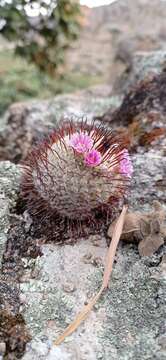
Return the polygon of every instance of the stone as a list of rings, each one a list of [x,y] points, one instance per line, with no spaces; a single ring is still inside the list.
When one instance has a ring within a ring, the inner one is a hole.
[[[51,354],[54,354],[55,358],[59,356],[63,359],[77,358],[78,355],[81,359],[96,359],[98,351],[102,354],[101,360],[110,358],[117,359],[131,358],[132,354],[138,359],[139,350],[141,352],[140,359],[151,358],[158,352],[158,360],[162,355],[161,340],[158,344],[158,337],[156,340],[156,335],[162,325],[163,318],[162,313],[163,309],[162,300],[164,293],[164,282],[151,279],[152,274],[150,268],[139,257],[134,248],[129,245],[119,247],[117,264],[114,268],[109,291],[103,297],[97,305],[97,309],[93,310],[84,323],[80,326],[76,332],[72,335],[59,347],[54,347],[53,342],[56,338],[71,321],[81,308],[86,299],[96,292],[101,283],[102,273],[101,268],[97,269],[91,264],[86,264],[81,260],[84,253],[90,248],[94,254],[97,248],[104,262],[106,251],[103,238],[100,247],[93,247],[90,238],[73,245],[64,245],[62,249],[52,245],[43,246],[43,256],[37,261],[36,265],[40,270],[40,279],[35,283],[31,281],[29,284],[23,284],[20,289],[26,294],[28,305],[23,312],[24,316],[34,338],[40,336],[47,335],[52,342],[51,349]],[[60,284],[65,280],[72,281],[76,281],[78,285],[74,293],[69,293],[65,294]],[[153,276],[159,272],[158,266],[153,267]],[[36,359],[40,359],[40,354],[35,347]],[[48,319],[54,320],[54,325],[48,326]],[[160,290],[160,298],[156,304],[157,295]],[[33,359],[33,351],[31,347],[31,358]],[[47,294],[47,296],[43,298],[43,294]],[[56,269],[53,268],[56,263]],[[25,360],[29,358],[25,356]],[[45,283],[45,276],[47,280]]]
[[[18,192],[20,179],[20,173],[18,168],[13,164],[7,161],[5,162],[0,162],[0,267],[1,265],[2,257],[4,252],[7,238],[7,232],[9,228],[10,224],[10,208],[14,207],[15,205],[16,200]]]
[[[137,131],[144,135],[146,127],[151,131],[155,125],[159,130],[163,126],[165,129],[165,115],[166,111],[165,106],[165,102],[166,94],[165,89],[166,77],[165,73],[166,59],[166,51],[155,51],[155,52],[135,54],[133,57],[133,64],[131,70],[128,72],[124,72],[122,76],[117,80],[112,90],[112,99],[116,98],[121,99],[121,104],[117,105],[116,109],[111,105],[109,109],[101,116],[97,116],[96,118],[101,121],[108,124],[113,127],[130,125],[133,121],[141,123],[141,129],[137,128]]]
[[[124,94],[128,93],[128,91],[132,89],[133,86],[136,86],[139,81],[146,79],[146,77],[150,77],[153,75],[159,75],[162,71],[166,69],[166,51],[163,51],[159,50],[157,51],[146,52],[144,51],[135,53],[132,58],[132,64],[130,68],[123,72],[123,74],[117,78],[113,88],[113,92],[116,94]]]
[[[105,108],[109,108],[111,100],[111,107],[115,102],[115,107],[118,102],[117,98],[110,100],[109,96],[111,91],[111,86],[106,85],[93,87],[83,91],[79,91],[73,94],[65,95],[60,95],[53,99],[42,101],[35,101],[24,103],[16,103],[10,106],[3,118],[0,118],[0,160],[8,160],[17,163],[21,160],[25,159],[32,146],[43,139],[43,137],[48,135],[54,127],[55,128],[60,123],[68,119],[79,121],[83,118],[91,121],[94,115],[101,115]]]
[[[93,253],[93,258],[100,258],[104,264],[107,248],[105,237],[98,238],[98,247],[94,242],[94,236],[87,239],[79,239],[75,245],[65,244],[61,247],[55,244],[42,244],[42,254],[33,261],[28,264],[39,275],[35,279],[32,275],[20,284],[21,297],[27,301],[21,305],[21,313],[32,337],[32,342],[28,342],[23,360],[35,360],[56,358],[67,359],[80,357],[82,359],[96,359],[98,352],[101,359],[113,358],[114,360],[134,357],[139,360],[137,354],[141,354],[141,359],[152,358],[157,353],[157,359],[162,359],[164,349],[160,336],[163,319],[163,308],[164,284],[162,275],[163,267],[158,267],[160,256],[153,266],[141,260],[135,247],[130,245],[119,245],[117,262],[114,268],[110,285],[110,290],[105,294],[86,320],[73,335],[68,338],[60,347],[54,347],[53,342],[62,331],[72,320],[84,304],[91,296],[97,292],[102,280],[103,267],[96,268],[91,262],[85,262],[83,257]],[[139,194],[147,191],[146,200],[150,201],[151,196],[141,182],[143,172],[138,169],[137,184],[132,196],[132,207],[136,209],[142,207],[139,202]],[[148,176],[148,183],[152,178],[151,174],[156,171],[157,161],[151,166],[148,156],[145,167],[145,157],[135,153],[135,160],[146,169],[144,177]],[[66,283],[77,283],[75,292],[66,292],[63,286]],[[6,180],[2,182],[7,192],[6,185],[9,181],[6,174]],[[20,167],[14,165],[15,172]],[[7,176],[11,178],[10,171]],[[4,163],[0,165],[4,168]]]

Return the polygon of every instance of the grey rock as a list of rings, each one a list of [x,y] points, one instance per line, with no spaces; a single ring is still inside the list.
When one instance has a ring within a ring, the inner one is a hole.
[[[97,269],[90,263],[84,263],[83,258],[89,251],[96,256],[100,255],[103,265],[107,249],[105,239],[101,238],[99,247],[93,246],[94,237],[83,239],[73,246],[65,245],[61,248],[55,245],[44,245],[42,249],[44,255],[35,262],[39,272],[39,279],[21,284],[21,291],[26,295],[28,303],[23,312],[28,327],[33,335],[33,340],[46,338],[43,342],[47,345],[49,337],[50,350],[47,355],[41,356],[42,347],[35,345],[31,343],[27,345],[27,351],[23,358],[24,360],[37,359],[88,359],[92,360],[99,359],[133,359],[133,357],[138,360],[152,358],[162,359],[164,352],[163,344],[160,337],[164,324],[164,281],[162,268],[157,266],[149,267],[144,259],[140,259],[135,247],[128,245],[119,247],[117,257],[117,263],[114,268],[109,290],[102,298],[86,320],[61,346],[55,347],[52,343],[62,331],[72,320],[90,296],[95,293],[101,284],[103,266]],[[76,289],[74,293],[64,293],[63,283],[67,281],[76,283]]]
[[[141,210],[145,205],[145,210],[150,210],[146,208],[149,204],[149,208],[152,204],[153,200],[159,200],[161,203],[166,204],[166,195],[164,186],[159,187],[156,180],[155,175],[157,175],[162,181],[165,177],[166,171],[166,165],[164,151],[164,147],[163,150],[155,150],[151,149],[145,153],[139,153],[135,154],[132,158],[134,169],[134,180],[133,180],[131,192],[129,200],[130,206]]]
[[[162,50],[164,51],[158,51],[146,52],[144,51],[136,53],[133,55],[131,64],[130,68],[127,68],[120,77],[118,77],[115,83],[113,88],[113,92],[117,94],[124,94],[126,93],[134,86],[140,81],[155,74],[160,74],[165,68],[166,70],[166,51]]]
[[[80,91],[74,94],[66,95],[60,95],[53,99],[45,101],[35,101],[24,103],[17,103],[12,105],[2,119],[0,118],[0,135],[0,159],[17,162],[26,157],[28,152],[35,143],[41,140],[44,136],[48,135],[50,131],[63,121],[70,119],[81,120],[83,116],[87,121],[91,121],[94,115],[101,115],[105,110],[111,106],[116,107],[118,103],[118,98],[110,99],[111,87],[107,85],[102,85],[100,86],[93,87],[84,91]]]
[[[165,282],[165,269],[164,260],[160,261],[164,250],[162,248],[152,259],[140,258],[136,245],[120,244],[118,250],[109,289],[105,292],[84,323],[58,347],[54,346],[54,341],[72,321],[88,299],[96,293],[101,285],[107,248],[105,236],[92,236],[80,239],[73,245],[66,244],[59,246],[53,243],[41,245],[42,255],[32,259],[22,257],[22,276],[19,288],[21,305],[20,311],[32,338],[26,346],[23,360],[68,360],[72,359],[89,360],[128,360],[132,359],[141,360],[153,359],[161,360],[165,358],[164,336]],[[106,106],[117,104],[117,98],[110,98],[109,93],[98,89],[96,94],[91,90],[74,95],[63,96],[51,101],[42,102],[34,102],[13,107],[6,115],[1,139],[5,141],[4,155],[8,158],[17,161],[20,156],[24,157],[37,136],[43,134],[59,122],[62,117],[70,114],[81,115],[86,112],[90,120],[96,113],[102,113]],[[163,149],[142,151],[140,148],[133,156],[133,161],[135,172],[134,181],[129,199],[130,205],[133,210],[149,210],[153,199],[157,199],[161,202],[165,202],[164,188],[160,188],[156,183],[164,178],[165,154]],[[3,238],[2,252],[5,248],[6,234],[11,223],[10,216],[17,216],[14,208],[16,203],[21,173],[19,167],[8,162],[1,162],[0,167],[1,207],[0,227]],[[20,220],[28,221],[28,226],[22,229],[21,235],[25,239],[31,227],[31,221],[25,213],[23,218],[20,214]],[[70,284],[69,288],[75,291],[66,291],[66,284]],[[100,259],[97,263],[92,259]]]
[[[10,224],[10,208],[14,208],[17,197],[19,187],[20,179],[20,171],[18,167],[17,167],[13,164],[7,161],[5,162],[0,162],[0,266],[1,264],[2,258],[7,238],[7,232],[9,228]]]
[[[158,360],[164,359],[165,351],[162,339],[164,328],[163,320],[164,308],[164,266],[158,266],[160,259],[160,255],[156,255],[156,260],[153,266],[145,258],[140,259],[137,249],[134,245],[120,245],[117,254],[117,263],[114,267],[109,290],[103,296],[84,323],[60,346],[55,347],[53,342],[63,330],[72,320],[88,299],[97,292],[101,284],[106,252],[107,248],[105,237],[91,236],[87,239],[79,239],[75,245],[67,245],[59,246],[55,244],[43,245],[42,250],[43,256],[39,257],[28,263],[26,259],[25,264],[29,265],[29,277],[22,281],[20,285],[21,298],[27,300],[22,303],[21,311],[33,340],[27,344],[25,353],[23,357],[24,360],[41,360],[60,359],[64,360],[77,359],[87,360],[108,359],[119,360],[132,359],[141,360],[154,358]],[[135,154],[134,161],[136,165],[137,177],[135,188],[132,195],[132,207],[137,210],[140,206],[139,194],[144,195],[148,206],[153,194],[149,190],[153,184],[152,174],[158,172],[163,176],[161,162],[162,154],[155,154],[157,158],[153,161],[154,155],[152,151],[145,155]],[[7,209],[14,208],[19,186],[20,172],[19,167],[8,162],[0,163],[0,181],[4,196],[9,200]],[[96,268],[91,261],[84,261],[90,253],[95,258],[100,258],[100,265]],[[64,286],[67,282],[74,285],[75,292],[66,292]],[[7,229],[10,222],[9,218],[3,226]],[[37,277],[31,276],[32,271],[38,273]],[[155,197],[159,197],[158,192]]]

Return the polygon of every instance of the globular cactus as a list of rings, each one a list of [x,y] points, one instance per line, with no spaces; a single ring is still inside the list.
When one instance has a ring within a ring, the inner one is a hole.
[[[79,222],[88,220],[93,220],[96,212],[108,209],[108,211],[114,207],[117,201],[123,199],[131,179],[132,171],[132,166],[128,152],[124,147],[123,142],[111,132],[101,127],[89,126],[86,122],[76,123],[71,122],[67,125],[63,125],[59,130],[55,130],[49,137],[49,138],[32,150],[24,166],[24,174],[22,184],[22,190],[23,196],[27,198],[30,211],[34,214],[55,214],[61,218]]]

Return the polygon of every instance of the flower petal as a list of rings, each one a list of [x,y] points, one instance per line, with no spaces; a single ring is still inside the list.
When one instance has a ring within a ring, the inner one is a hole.
[[[86,155],[85,160],[85,164],[92,167],[95,166],[99,165],[101,163],[102,157],[99,151],[98,151],[94,149],[92,150]]]
[[[71,137],[69,141],[69,145],[79,153],[85,153],[89,151],[92,147],[93,146],[93,142],[92,138],[88,135],[83,133],[74,133]]]

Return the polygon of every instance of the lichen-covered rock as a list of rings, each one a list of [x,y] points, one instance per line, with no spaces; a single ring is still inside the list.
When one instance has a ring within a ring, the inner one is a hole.
[[[113,91],[118,94],[125,94],[134,86],[140,81],[146,79],[144,78],[149,77],[153,75],[159,75],[162,71],[166,69],[166,51],[162,50],[164,51],[159,50],[159,51],[146,52],[144,51],[136,53],[134,55],[132,59],[132,63],[129,69],[128,69],[118,78],[117,79],[114,85]]]
[[[160,150],[155,150],[151,149],[147,152],[141,152],[134,154],[132,158],[134,166],[134,179],[133,184],[129,198],[129,202],[132,207],[137,209],[141,209],[143,205],[148,204],[150,210],[150,204],[152,204],[153,200],[160,200],[161,204],[166,204],[165,180],[166,166],[164,148]]]
[[[131,123],[134,118],[138,117],[138,115],[144,115],[150,113],[157,113],[159,117],[158,122],[160,123],[161,118],[165,124],[164,119],[161,117],[166,115],[166,104],[165,106],[166,93],[165,87],[166,81],[166,72],[163,71],[159,74],[151,77],[140,82],[128,92],[123,101],[122,104],[117,111],[113,114],[111,121],[115,123],[121,123],[127,125]]]
[[[9,228],[10,224],[10,208],[14,207],[16,200],[19,188],[20,178],[20,173],[18,168],[13,164],[7,161],[8,162],[0,162],[0,265],[1,267],[1,262],[6,243],[7,237],[7,232]]]
[[[22,352],[26,343],[29,339],[24,326],[33,339],[27,344],[23,359],[27,360],[74,359],[100,359],[106,360],[110,358],[117,360],[132,359],[133,357],[139,360],[150,358],[164,359],[163,329],[164,295],[164,280],[165,268],[163,264],[159,265],[162,256],[162,252],[149,258],[140,259],[136,246],[121,243],[117,255],[117,263],[114,268],[109,290],[101,299],[88,318],[70,338],[61,346],[55,347],[52,343],[62,331],[72,320],[86,301],[96,292],[101,284],[107,246],[105,237],[95,235],[88,238],[78,240],[75,245],[65,244],[61,247],[54,244],[43,244],[41,248],[42,255],[33,259],[29,256],[20,253],[24,266],[19,275],[20,287],[20,299],[18,303],[18,293],[8,291],[10,303],[12,295],[13,306],[16,301],[19,306],[21,331],[26,334],[22,338],[23,343]],[[155,173],[158,169],[158,162],[151,163],[148,159],[145,167],[145,157],[135,153],[135,160],[137,171],[137,181],[131,197],[132,206],[134,210],[142,209],[139,199],[140,190],[148,206],[153,195],[152,191],[148,196],[148,189],[145,185],[146,180],[150,190],[153,183],[151,172]],[[14,236],[13,247],[12,251],[17,251],[19,242],[22,237],[19,247],[24,247],[31,236],[34,243],[37,241],[30,232],[31,222],[27,216],[23,219],[27,226],[23,226],[20,214],[18,221],[22,234],[17,230]],[[9,182],[12,190],[12,175],[9,171],[6,175],[5,180],[1,177],[5,193],[11,195],[6,184]],[[12,259],[16,262],[14,268],[18,278],[17,258]],[[14,184],[16,190],[19,182],[16,177]],[[155,198],[159,198],[161,194],[156,191]],[[6,163],[2,163],[2,168],[6,170]],[[144,175],[138,166],[144,167]],[[17,170],[16,166],[11,165],[11,168]],[[15,191],[10,199],[15,198]],[[15,325],[17,330],[18,323],[16,321]],[[8,250],[10,244],[8,239]],[[23,326],[22,317],[25,322]],[[146,210],[146,203],[143,204]],[[12,230],[9,235],[12,237]]]
[[[42,359],[41,348],[44,352],[44,359],[50,359],[52,352],[56,358],[60,352],[62,359],[76,359],[79,354],[79,359],[106,359],[110,358],[117,359],[132,359],[133,354],[135,359],[153,358],[157,351],[157,359],[163,358],[164,352],[159,340],[162,334],[163,320],[163,306],[164,286],[162,270],[154,265],[151,269],[144,259],[140,260],[134,248],[130,246],[120,247],[118,251],[117,264],[113,272],[110,290],[103,297],[92,312],[89,317],[69,339],[59,347],[54,348],[53,342],[61,331],[71,322],[75,315],[92,294],[96,292],[101,283],[102,272],[106,250],[105,240],[99,239],[97,248],[94,242],[95,238],[91,237],[88,241],[83,240],[74,246],[66,245],[62,248],[49,245],[43,247],[43,256],[36,262],[36,277],[21,284],[21,291],[26,295],[27,303],[23,311],[28,327],[33,335],[34,341],[27,346],[27,353],[23,356],[24,360],[33,359]],[[100,256],[100,266],[95,268],[92,259]],[[64,289],[66,284],[71,285],[71,292]],[[83,260],[89,253],[89,264]],[[161,278],[157,279],[158,274]]]
[[[160,120],[164,114],[165,117],[165,100],[166,96],[165,89],[166,77],[165,73],[166,63],[166,51],[156,51],[154,52],[146,53],[144,52],[137,54],[133,57],[133,64],[129,72],[124,73],[117,81],[113,89],[113,94],[118,94],[123,95],[123,100],[117,111],[111,107],[105,112],[103,116],[97,118],[114,126],[121,125],[129,125],[136,116],[150,113],[155,116],[155,120],[157,120],[157,114]],[[161,122],[165,124],[164,118]],[[159,119],[158,123],[160,123]]]
[[[146,152],[148,147],[153,145],[153,149],[164,148],[166,143],[166,124],[165,120],[166,112],[166,73],[164,70],[159,73],[147,76],[141,81],[135,84],[125,95],[121,105],[114,112],[111,108],[98,118],[97,119],[113,127],[125,140],[128,147],[132,150],[138,152],[140,147],[144,148],[143,152]],[[141,69],[139,74],[142,74]],[[145,62],[146,64],[146,57]]]
[[[6,343],[5,351],[7,356],[15,358],[22,356],[24,360],[68,360],[72,359],[91,360],[130,360],[165,359],[164,336],[164,291],[166,270],[163,245],[153,256],[140,258],[137,247],[133,244],[120,243],[110,283],[110,288],[96,305],[85,322],[60,346],[54,347],[53,342],[63,330],[73,319],[83,305],[99,288],[101,284],[107,246],[107,238],[103,235],[92,235],[79,239],[74,244],[72,239],[60,246],[52,239],[47,243],[47,230],[35,232],[33,220],[18,197],[20,173],[19,166],[12,165],[8,162],[1,162],[0,167],[0,183],[2,204],[0,221],[1,231],[5,236],[3,242],[3,261],[0,300],[1,298],[3,324],[0,329],[0,343]],[[36,102],[17,106],[8,112],[3,120],[3,129],[0,133],[2,156],[15,161],[25,157],[29,148],[38,136],[44,134],[57,123],[62,116],[73,113],[79,115],[87,112],[89,120],[97,114],[103,113],[109,104],[117,106],[117,98],[110,98],[109,93],[94,95],[88,91],[80,94],[60,97],[52,101]],[[131,211],[148,211],[155,200],[165,203],[165,151],[163,146],[164,142],[163,138],[152,148],[138,146],[132,156],[134,168],[134,181],[128,201]],[[159,101],[161,92],[157,91],[158,111],[161,121],[165,116],[165,105]],[[144,117],[147,109],[144,102]],[[144,123],[140,113],[140,122]]]
[[[5,162],[0,162],[0,344],[1,342],[0,351],[0,356],[13,352],[13,356],[18,356],[24,351],[26,342],[30,339],[26,329],[23,317],[19,313],[19,285],[15,276],[15,262],[12,263],[13,271],[11,277],[7,267],[4,267],[4,261],[9,257],[9,263],[11,259],[8,250],[7,243],[9,230],[13,219],[16,215],[14,210],[16,205],[19,189],[21,173],[19,167],[7,161]]]

